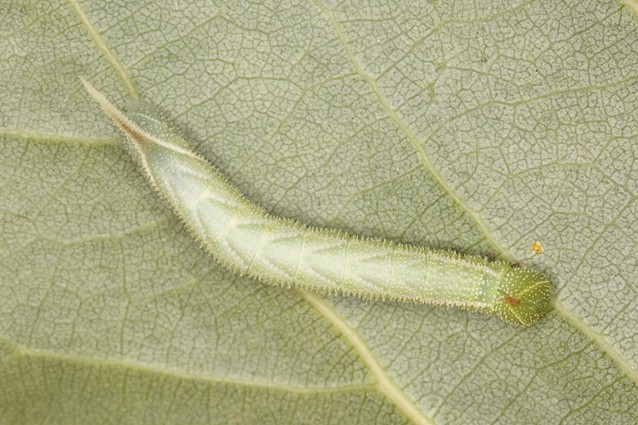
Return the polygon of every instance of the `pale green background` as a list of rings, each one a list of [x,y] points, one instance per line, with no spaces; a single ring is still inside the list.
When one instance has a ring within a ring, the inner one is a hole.
[[[486,1],[271,3],[36,1],[19,0],[0,3],[0,424],[202,424],[251,423],[598,424],[636,424],[638,418],[638,1]],[[274,213],[312,224],[421,245],[493,253],[511,261],[528,258],[533,241],[540,240],[547,251],[524,263],[548,274],[553,282],[554,310],[533,328],[517,328],[477,314],[419,306],[326,297],[264,286],[224,271],[206,256],[149,188],[119,144],[115,130],[80,85],[80,74],[119,104],[139,96],[167,110],[200,149],[242,192]]]

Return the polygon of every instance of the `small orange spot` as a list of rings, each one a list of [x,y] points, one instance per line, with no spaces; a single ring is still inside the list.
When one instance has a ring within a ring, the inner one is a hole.
[[[535,241],[532,247],[532,250],[537,254],[542,254],[544,251],[544,249],[541,242],[539,241]]]
[[[505,302],[510,305],[514,306],[520,303],[520,301],[516,298],[509,295],[506,295],[505,298]]]

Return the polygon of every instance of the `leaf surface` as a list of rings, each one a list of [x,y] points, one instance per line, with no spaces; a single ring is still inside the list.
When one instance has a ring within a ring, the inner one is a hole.
[[[565,424],[638,422],[638,168],[638,3],[634,1],[441,2],[391,6],[360,2],[210,3],[58,1],[12,3],[0,6],[0,247],[0,424],[144,423],[276,423]],[[267,287],[223,270],[199,248],[148,186],[118,142],[117,132],[81,88],[80,74],[119,104],[140,97],[167,110],[204,155],[250,198],[274,213],[310,224],[409,243],[495,255],[534,267],[552,277],[554,308],[539,324],[524,330],[478,314],[415,305],[359,300]],[[544,245],[544,254],[530,258],[533,242]]]

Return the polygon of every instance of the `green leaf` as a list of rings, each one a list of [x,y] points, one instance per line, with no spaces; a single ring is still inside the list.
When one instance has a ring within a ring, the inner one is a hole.
[[[336,2],[226,3],[23,1],[0,5],[0,253],[0,424],[71,423],[163,424],[262,423],[582,424],[638,422],[638,107],[638,2],[583,1],[383,3]],[[85,76],[117,103],[140,97],[165,109],[194,141],[200,151],[250,198],[274,213],[310,224],[415,244],[495,255],[533,267],[553,278],[553,311],[529,330],[471,313],[423,306],[332,297],[268,287],[224,271],[204,253],[150,189],[118,142],[117,133],[81,87],[78,76]],[[545,248],[543,255],[532,256],[531,247],[537,239]]]

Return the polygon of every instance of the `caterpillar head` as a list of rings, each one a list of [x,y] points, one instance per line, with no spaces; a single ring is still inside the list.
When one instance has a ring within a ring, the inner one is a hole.
[[[530,326],[540,319],[549,309],[550,293],[550,283],[545,276],[533,270],[522,267],[510,269],[504,276],[501,282],[498,295],[500,299],[496,303],[496,314],[503,320],[509,323]]]

